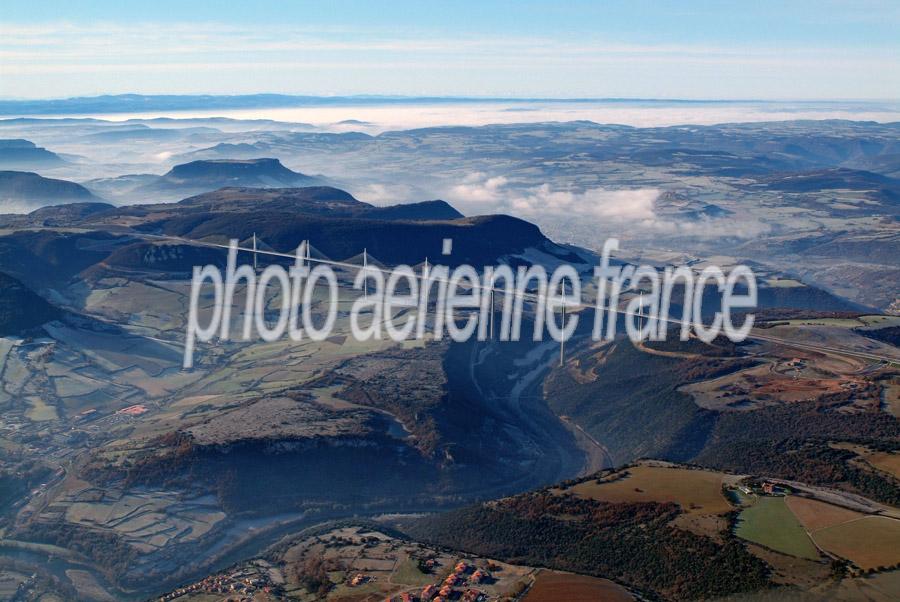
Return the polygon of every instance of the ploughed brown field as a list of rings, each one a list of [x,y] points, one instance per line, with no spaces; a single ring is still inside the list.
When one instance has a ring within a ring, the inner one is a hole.
[[[567,602],[630,602],[635,599],[627,590],[611,581],[586,576],[542,570],[537,576],[534,584],[524,598],[524,602],[557,602],[563,600]]]

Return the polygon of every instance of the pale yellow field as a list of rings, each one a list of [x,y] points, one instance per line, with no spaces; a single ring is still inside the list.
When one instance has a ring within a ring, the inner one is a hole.
[[[35,422],[57,420],[58,416],[57,411],[55,407],[47,404],[40,398],[35,396],[31,396],[25,399],[31,407],[26,412],[26,417]]]
[[[837,555],[847,559],[863,569],[892,566],[900,562],[900,521],[882,516],[867,516],[867,517],[820,530],[813,534],[813,538],[817,545]]]
[[[800,287],[804,286],[802,283],[794,279],[771,278],[766,281],[768,286],[772,287],[783,288],[789,288]]]
[[[900,454],[888,452],[875,452],[865,458],[867,462],[876,468],[892,475],[896,478],[900,479]]]
[[[863,514],[847,509],[811,499],[792,495],[786,498],[787,505],[808,532],[814,532],[824,528],[831,527],[853,520],[863,518]]]
[[[722,494],[723,474],[711,471],[642,465],[627,469],[629,476],[607,483],[599,484],[592,480],[578,484],[566,491],[583,497],[612,502],[676,502],[688,513],[701,514],[721,514],[731,510],[732,506]]]

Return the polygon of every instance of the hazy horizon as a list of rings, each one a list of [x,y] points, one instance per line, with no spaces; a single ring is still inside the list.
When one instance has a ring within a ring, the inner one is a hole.
[[[900,102],[870,102],[702,101],[601,99],[591,100],[428,98],[399,98],[357,97],[341,102],[341,98],[297,97],[293,104],[287,96],[275,107],[252,95],[232,97],[224,96],[175,95],[162,98],[137,95],[139,108],[127,99],[109,96],[51,101],[0,101],[0,120],[18,118],[55,119],[101,119],[115,123],[159,119],[230,119],[238,121],[274,121],[289,125],[301,125],[327,131],[362,131],[370,134],[427,127],[504,125],[549,122],[590,121],[594,123],[637,127],[704,126],[728,123],[750,123],[801,120],[834,120],[871,121],[883,123],[900,122]],[[211,100],[221,106],[208,106]]]

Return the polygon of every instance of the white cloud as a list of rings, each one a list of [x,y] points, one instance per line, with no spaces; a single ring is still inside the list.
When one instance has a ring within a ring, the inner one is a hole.
[[[0,214],[26,214],[44,206],[42,203],[33,201],[25,201],[9,199],[0,199]]]
[[[612,228],[629,235],[642,234],[649,235],[658,234],[713,238],[727,237],[750,238],[768,231],[770,226],[753,219],[707,218],[696,220],[680,220],[659,215],[655,210],[656,202],[663,191],[656,188],[615,189],[591,188],[580,191],[554,189],[549,184],[517,189],[509,186],[507,178],[476,172],[465,177],[462,183],[451,188],[445,196],[453,205],[467,214],[504,213],[523,218],[558,232],[561,224],[568,224],[570,228],[603,230]]]
[[[474,204],[501,204],[504,197],[503,188],[508,181],[504,176],[486,177],[482,172],[475,172],[465,177],[462,184],[453,187],[450,193],[450,198],[461,202],[467,205]]]
[[[458,205],[466,211],[475,213],[504,212],[525,217],[571,216],[621,221],[655,220],[654,204],[660,193],[659,189],[649,188],[612,190],[594,187],[583,191],[555,190],[548,184],[522,190],[509,188],[507,178],[503,176],[490,176],[477,172],[465,177],[462,183],[453,187],[447,195],[451,202]]]
[[[403,203],[412,200],[412,191],[410,187],[402,184],[384,184],[375,183],[360,187],[351,189],[353,196],[362,201],[370,203],[374,205],[381,206],[391,205]]]
[[[536,216],[548,212],[557,214],[620,221],[638,221],[655,219],[654,204],[660,193],[659,189],[649,188],[613,190],[594,188],[579,192],[552,190],[547,183],[532,189],[519,196],[513,196],[510,201],[510,206],[516,211],[524,215]]]

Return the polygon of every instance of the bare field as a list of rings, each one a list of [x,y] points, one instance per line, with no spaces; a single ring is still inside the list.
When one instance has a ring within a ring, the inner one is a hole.
[[[12,570],[2,569],[0,572],[0,599],[9,600],[13,599],[20,584],[25,582],[28,579],[28,575]]]
[[[813,370],[803,370],[801,362],[796,369],[789,367],[788,360],[749,368],[717,378],[682,386],[679,390],[691,395],[698,406],[719,411],[757,409],[764,406],[810,400],[822,394],[839,392],[846,386],[858,386],[863,380],[858,378],[827,378]]]
[[[890,344],[874,340],[855,332],[850,328],[874,324],[871,317],[868,322],[861,323],[855,319],[845,324],[827,324],[814,324],[815,321],[800,321],[796,324],[777,325],[767,331],[772,335],[796,342],[820,345],[827,345],[859,351],[867,351],[896,357],[900,360],[900,350]],[[869,362],[835,354],[828,354],[829,361],[822,364],[829,363],[834,371],[852,371],[866,366]]]
[[[777,344],[766,344],[761,348],[771,361],[715,378],[682,386],[678,390],[691,395],[698,406],[717,411],[747,411],[767,406],[813,400],[823,395],[855,391],[853,406],[868,409],[891,404],[872,393],[861,394],[869,380],[864,373],[872,362],[831,352],[825,353],[782,346]],[[850,328],[864,326],[867,322],[855,319],[843,320],[824,319],[820,320],[793,320],[770,328],[765,332],[787,339],[803,343],[841,347],[858,351],[874,352],[900,356],[895,347],[862,336]]]
[[[542,570],[537,576],[534,584],[522,600],[526,602],[554,602],[562,600],[569,602],[625,602],[634,600],[633,596],[625,589],[611,581],[587,576]]]
[[[56,407],[49,405],[42,399],[36,396],[31,396],[26,398],[26,400],[30,407],[26,412],[26,417],[36,422],[49,421],[58,420],[58,415]]]
[[[721,541],[721,533],[728,528],[728,522],[725,517],[711,514],[705,514],[685,513],[677,516],[671,523],[675,527],[700,535],[705,536]]]

